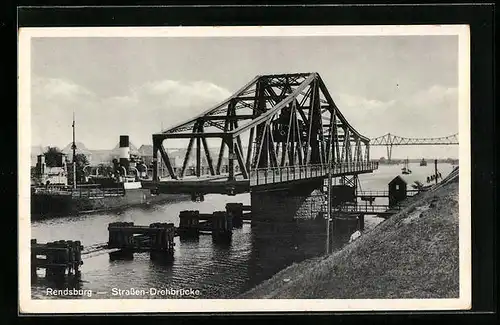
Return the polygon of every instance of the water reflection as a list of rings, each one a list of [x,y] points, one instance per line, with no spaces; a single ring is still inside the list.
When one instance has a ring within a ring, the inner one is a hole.
[[[42,276],[39,274],[31,278],[32,287],[39,290],[33,290],[32,295],[32,299],[45,298],[47,295],[61,299],[90,298],[88,294],[84,289],[84,284],[80,274],[65,276]],[[58,291],[62,291],[62,294],[58,294]],[[39,294],[43,291],[43,295]]]
[[[323,254],[325,251],[326,235],[326,228],[324,222],[320,222],[312,220],[307,221],[296,221],[275,223],[265,222],[256,223],[252,225],[252,231],[251,242],[252,248],[248,263],[248,270],[249,278],[247,284],[247,289],[269,278],[283,268],[306,259]]]

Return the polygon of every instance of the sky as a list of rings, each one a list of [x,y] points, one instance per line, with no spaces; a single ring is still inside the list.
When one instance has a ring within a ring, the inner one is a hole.
[[[458,36],[311,36],[307,37],[132,37],[31,38],[31,115],[32,145],[65,147],[71,140],[72,134],[71,124],[73,111],[76,117],[76,138],[89,149],[111,149],[118,143],[119,135],[128,134],[135,145],[152,144],[152,134],[197,115],[227,98],[257,75],[279,73],[318,72],[325,83],[333,99],[350,124],[362,134],[371,138],[389,133],[407,137],[439,137],[458,133]],[[393,157],[426,157],[433,158],[458,157],[458,146],[426,146],[422,147],[394,147]],[[371,151],[372,159],[386,155],[384,147],[374,147]]]

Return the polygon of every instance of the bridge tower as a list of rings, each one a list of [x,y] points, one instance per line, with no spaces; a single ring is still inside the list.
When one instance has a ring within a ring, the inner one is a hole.
[[[153,179],[160,192],[171,193],[197,191],[201,194],[216,193],[232,195],[250,191],[252,203],[252,217],[265,214],[272,218],[291,218],[312,216],[299,216],[302,206],[309,204],[311,193],[321,189],[329,168],[333,168],[333,177],[342,177],[346,184],[357,183],[357,174],[374,171],[376,164],[370,162],[370,140],[350,125],[333,100],[325,84],[318,73],[296,73],[294,74],[266,75],[256,77],[229,98],[198,116],[160,133],[153,134]],[[169,153],[164,144],[171,139],[189,139],[182,166],[172,166]],[[163,161],[173,182],[159,182],[157,169],[159,161]],[[195,176],[186,176],[185,171],[190,162],[195,166]],[[174,173],[174,167],[179,167],[180,173]]]

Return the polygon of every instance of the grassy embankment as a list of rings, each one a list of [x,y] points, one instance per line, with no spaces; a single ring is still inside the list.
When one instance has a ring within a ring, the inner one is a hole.
[[[458,176],[447,184],[409,199],[405,209],[380,224],[375,228],[331,255],[304,261],[290,266],[248,292],[242,294],[239,298],[275,298],[302,299],[309,298],[332,299],[441,298],[458,298],[459,294],[458,193]]]

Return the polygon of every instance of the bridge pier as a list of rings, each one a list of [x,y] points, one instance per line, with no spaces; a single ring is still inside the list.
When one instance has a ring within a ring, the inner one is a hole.
[[[285,187],[273,189],[267,189],[263,190],[253,189],[251,193],[252,219],[252,223],[257,222],[281,222],[292,221],[296,219],[315,219],[318,213],[321,209],[321,205],[324,201],[324,197],[319,190],[322,186],[322,180],[303,182]]]

